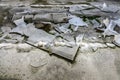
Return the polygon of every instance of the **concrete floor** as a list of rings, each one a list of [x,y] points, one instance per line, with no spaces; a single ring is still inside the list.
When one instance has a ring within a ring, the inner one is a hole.
[[[70,62],[66,60],[61,58],[54,55],[50,56],[49,54],[38,49],[33,49],[29,52],[16,52],[18,51],[14,48],[6,47],[8,48],[4,48],[0,49],[0,75],[1,79],[0,80],[120,80],[120,49],[118,48],[112,49],[108,48],[104,49],[100,49],[96,52],[92,53],[91,52],[83,53],[79,52],[74,62]]]

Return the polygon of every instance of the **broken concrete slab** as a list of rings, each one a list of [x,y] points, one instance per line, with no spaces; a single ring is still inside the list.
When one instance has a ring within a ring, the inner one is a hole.
[[[52,21],[52,15],[50,14],[38,14],[34,16],[33,20],[38,21],[46,21],[48,22]]]
[[[83,26],[88,26],[87,23],[86,23],[79,17],[72,15],[71,14],[71,19],[69,20],[69,24],[70,24],[75,26],[74,31],[77,31],[78,27]]]
[[[46,13],[44,14],[49,13],[62,13],[67,12],[68,9],[62,8],[63,9],[59,8],[58,8],[54,6],[53,8],[45,8],[47,7],[39,8],[34,8],[31,13],[32,14],[37,14]]]
[[[68,22],[68,14],[66,13],[52,13],[52,17],[54,22],[57,23],[59,23],[64,22],[64,23]]]
[[[114,30],[114,29],[116,25],[116,24],[112,19],[109,24],[105,30],[103,34],[105,38],[106,35],[110,36],[111,35],[118,35],[119,33]]]
[[[120,13],[119,12],[120,7],[119,7],[115,5],[108,5],[110,6],[106,9],[103,9],[102,11],[102,4],[93,4],[95,3],[91,4],[93,3],[86,5],[89,6],[85,9],[82,9],[80,6],[79,8],[75,6],[76,8],[74,10],[70,10],[71,13],[75,15],[84,16],[82,15],[90,17],[91,16],[96,16],[109,17],[114,18],[118,18]],[[116,16],[117,16],[118,17],[116,17]]]
[[[26,27],[17,27],[12,30],[11,33],[18,33],[22,35],[28,36],[28,41],[35,42],[43,41],[50,42],[53,40],[54,40],[55,36],[51,35],[44,31],[36,28],[35,27],[33,23],[28,24]]]
[[[86,23],[79,17],[73,15],[72,14],[70,18],[72,19],[69,20],[69,24],[71,24],[77,26],[88,26],[87,23]]]
[[[116,13],[117,11],[119,11],[120,7],[117,6],[109,5],[105,3],[102,6],[98,7],[101,8],[102,11],[104,11],[104,12],[111,12],[111,13]],[[102,8],[101,8],[102,7]]]
[[[58,46],[60,47],[52,47],[50,48],[51,52],[52,53],[53,53],[60,56],[69,60],[72,60],[73,61],[76,55],[79,48],[79,46],[73,46],[72,48],[68,47],[64,47]]]
[[[42,14],[36,14],[33,19],[35,21],[45,21],[49,22],[60,23],[67,22],[68,20],[68,14],[66,13],[44,13]]]
[[[47,32],[44,31],[40,29],[36,29],[34,25],[32,24],[28,24],[27,27],[28,27],[24,33],[25,34],[30,37],[28,39],[28,40],[34,42],[43,41],[50,42],[54,40],[55,36],[47,33]],[[28,30],[28,28],[29,28],[29,29]]]
[[[75,55],[76,55],[79,48],[79,45],[74,45],[76,44],[72,45],[72,47],[69,47],[71,43],[67,42],[69,43],[65,42],[67,43],[63,42],[56,42],[52,43],[41,41],[40,41],[36,44],[35,45],[32,43],[27,41],[26,43],[27,43],[32,46],[42,50],[49,53],[50,54],[55,54],[69,60],[73,61],[75,57]]]
[[[22,18],[14,21],[15,24],[19,27],[26,27],[26,23],[24,21],[24,16],[22,16]]]

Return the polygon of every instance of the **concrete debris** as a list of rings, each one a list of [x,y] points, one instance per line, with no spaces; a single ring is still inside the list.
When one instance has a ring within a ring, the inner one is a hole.
[[[63,33],[71,33],[71,32],[70,28],[69,30],[70,24],[65,24],[59,27],[57,28]]]
[[[65,47],[63,46],[72,47],[72,45],[71,44],[67,42],[61,41],[57,42],[59,41],[54,41],[53,45],[54,43],[54,46],[58,47],[59,46]]]
[[[51,52],[55,54],[65,58],[73,61],[75,57],[75,55],[76,55],[79,48],[79,46],[74,46],[71,48],[64,46],[65,47],[58,46],[60,47],[51,47]]]
[[[100,27],[95,28],[99,31],[103,32],[104,38],[105,36],[118,35],[120,32],[120,20],[119,19],[115,20],[112,20],[108,18],[107,18],[103,20],[100,26]]]
[[[52,17],[54,21],[54,23],[63,23],[64,21],[64,23],[68,22],[68,17],[67,13],[54,13],[53,12]]]
[[[53,31],[53,28],[54,24],[50,22],[44,22],[40,21],[36,21],[34,22],[35,28],[45,30],[43,31],[50,32],[52,29]]]
[[[115,24],[117,24],[120,28],[120,19],[116,19],[118,20],[114,20]]]
[[[119,11],[119,7],[118,9],[117,6],[107,5],[105,2],[102,6],[101,10],[105,12],[113,13],[117,13],[115,12]]]
[[[83,43],[78,43],[80,46],[80,52],[84,53],[89,52],[95,52],[97,49],[102,48],[106,48],[108,47],[104,44],[98,43],[87,43],[81,42]]]
[[[29,23],[31,23],[33,21],[33,17],[35,16],[31,15],[25,15],[25,21]]]
[[[37,43],[36,42],[36,46],[41,47],[45,47],[46,44],[47,46],[48,42],[40,41]]]
[[[67,45],[65,42],[55,42],[52,44],[52,43],[49,44],[48,42],[43,42],[43,41],[40,41],[39,43],[35,44],[35,45],[32,43],[32,45],[36,46],[38,48],[42,49],[43,51],[49,52],[50,54],[55,54],[72,61],[74,60],[76,54],[79,48],[79,46],[76,46],[76,45],[72,46],[72,47],[68,47],[69,46],[69,44]],[[31,43],[30,44],[31,44]]]
[[[29,25],[28,23],[26,27],[17,27],[12,30],[11,33],[18,33],[22,35],[28,36],[28,41],[35,42],[36,43],[40,41],[45,41],[52,42],[50,41],[54,40],[55,36],[51,35],[44,31],[39,29],[36,29],[33,23],[30,23]]]
[[[100,26],[100,23],[98,21],[94,20],[91,21],[91,22],[94,28],[96,28]]]
[[[44,41],[50,42],[54,40],[55,36],[47,33],[48,32],[44,32],[46,31],[36,29],[33,24],[30,24],[26,25],[30,28],[28,30],[27,28],[24,34],[27,34],[25,35],[29,36],[28,40],[33,42]]]
[[[14,23],[17,25],[15,26],[22,27],[26,27],[26,23],[24,21],[24,16],[22,16],[22,18],[14,21]]]
[[[82,42],[84,37],[84,34],[81,34],[77,36],[76,39],[76,43]]]
[[[112,19],[109,24],[105,30],[103,34],[104,36],[108,35],[108,36],[113,35],[117,35],[120,34],[115,31],[114,30],[114,29],[116,25]]]
[[[72,13],[80,11],[90,9],[88,8],[92,8],[92,6],[90,5],[84,4],[80,4],[82,5],[74,5],[69,7],[69,11]]]
[[[65,40],[69,42],[75,42],[74,35],[69,33],[67,34],[61,34],[61,37]]]
[[[113,43],[118,46],[120,47],[120,33],[119,35],[115,35],[115,37]]]
[[[49,22],[60,23],[67,22],[68,21],[68,17],[67,13],[49,13],[45,14],[37,14],[35,15],[33,20],[38,21],[45,21]]]
[[[104,26],[108,26],[110,22],[110,21],[107,17],[104,21],[103,19],[103,23],[106,25]]]
[[[44,21],[51,22],[52,20],[52,15],[48,13],[49,14],[36,14],[33,19],[35,21]]]
[[[71,19],[69,20],[69,24],[74,25],[76,26],[74,30],[75,31],[77,31],[78,27],[81,26],[88,26],[87,23],[86,23],[80,18],[76,16],[71,16]]]
[[[106,43],[107,46],[111,48],[115,48],[116,46],[112,43]]]
[[[35,22],[34,25],[35,23],[35,27],[39,29],[45,27],[43,23],[39,22]]]
[[[0,40],[2,41],[4,38],[4,42],[9,42],[13,43],[22,42],[28,42],[32,43],[33,47],[39,48],[40,49],[45,50],[48,52],[54,53],[60,56],[68,59],[73,60],[78,50],[78,48],[81,52],[85,53],[90,52],[94,52],[101,48],[105,48],[109,47],[111,48],[115,48],[115,45],[119,46],[120,23],[120,19],[115,16],[119,16],[120,12],[118,11],[120,7],[114,7],[110,5],[110,6],[105,3],[101,6],[102,5],[97,5],[86,3],[82,4],[78,5],[79,4],[69,5],[31,5],[31,7],[28,7],[24,6],[11,8],[8,13],[11,15],[12,19],[11,21],[17,26],[11,30],[10,29],[6,27],[2,27],[1,30],[2,31]],[[31,51],[32,48],[26,44],[22,44],[16,46],[18,52],[27,52]],[[111,35],[115,36],[114,41],[111,39],[113,38],[105,38],[106,40],[102,39],[102,33],[104,36],[111,36]],[[36,67],[43,64],[38,64],[38,62],[34,63],[33,64],[34,60],[32,60],[33,62],[29,65]],[[94,32],[94,29],[98,29],[96,30],[101,32],[100,33]],[[5,20],[6,19],[10,17],[7,16],[7,18],[5,16]],[[3,34],[3,33],[7,33],[8,34],[4,35]],[[112,40],[114,43],[115,44],[112,44]],[[61,39],[56,39],[59,37]],[[9,35],[9,39],[5,39],[8,38]],[[97,37],[97,36],[101,36],[101,37]],[[105,18],[107,19],[102,19]]]
[[[102,7],[102,11],[103,10],[109,6],[105,3],[104,3]]]

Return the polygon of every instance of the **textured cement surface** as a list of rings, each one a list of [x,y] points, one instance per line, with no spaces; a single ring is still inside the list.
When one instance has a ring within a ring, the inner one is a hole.
[[[105,49],[101,49],[94,53],[88,53],[90,52],[84,53],[78,53],[76,58],[74,62],[72,62],[72,63],[64,59],[54,56],[55,55],[50,56],[49,54],[38,49],[34,49],[29,52],[17,52],[17,50],[15,49],[10,49],[6,48],[8,49],[0,49],[0,73],[1,79],[10,80],[32,80],[120,80],[120,50],[119,48],[113,49],[108,49],[110,48]]]

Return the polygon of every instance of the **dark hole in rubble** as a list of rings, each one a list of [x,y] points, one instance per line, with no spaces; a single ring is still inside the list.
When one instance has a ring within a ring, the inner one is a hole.
[[[10,19],[11,19],[11,15],[9,13],[9,8],[0,7],[0,26],[1,26],[9,22],[11,22]]]
[[[114,29],[116,32],[120,33],[120,26],[116,25]]]
[[[34,23],[36,28],[39,29],[41,29],[47,32],[50,32],[48,31],[52,30],[52,26],[49,24],[44,24],[39,21],[35,21]]]

